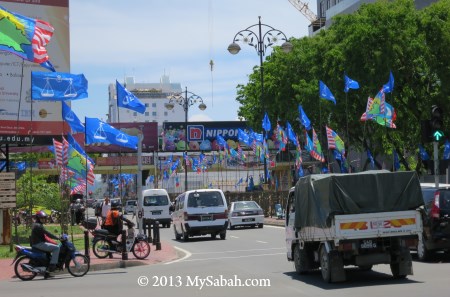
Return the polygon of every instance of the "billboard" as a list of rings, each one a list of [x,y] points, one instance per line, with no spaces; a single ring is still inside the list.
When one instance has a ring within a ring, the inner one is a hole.
[[[187,126],[185,122],[166,122],[163,124],[162,143],[161,151],[204,151],[219,150],[216,139],[218,135],[223,137],[227,142],[230,147],[236,148],[238,143],[238,128],[248,132],[249,128],[246,121],[219,121],[217,122],[187,122]]]
[[[68,132],[68,126],[63,123],[61,115],[61,102],[37,101],[31,102],[31,71],[49,71],[38,64],[23,60],[19,57],[7,51],[0,51],[0,144],[8,143],[12,145],[45,144],[52,144],[52,137]],[[34,1],[10,0],[8,1],[0,1],[0,5],[10,11],[30,18],[37,19],[50,23],[54,27],[54,31],[49,43],[46,47],[51,62],[58,72],[70,72],[70,47],[69,24],[69,0],[44,0]]]

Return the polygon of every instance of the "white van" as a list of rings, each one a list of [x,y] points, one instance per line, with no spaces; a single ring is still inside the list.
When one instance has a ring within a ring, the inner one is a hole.
[[[171,206],[169,195],[165,189],[147,189],[143,191],[142,207],[143,211],[143,223],[145,224],[149,222],[158,221],[164,227],[170,228],[171,222],[171,216],[169,210]]]
[[[175,237],[178,240],[182,238],[185,242],[192,236],[199,236],[209,234],[214,239],[218,234],[223,241],[226,237],[226,232],[228,224],[228,211],[227,204],[224,193],[219,189],[199,189],[187,191],[178,196],[175,201],[174,211],[172,214],[172,218]]]

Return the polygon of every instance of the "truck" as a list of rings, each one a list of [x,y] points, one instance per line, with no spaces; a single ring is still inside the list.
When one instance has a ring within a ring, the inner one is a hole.
[[[359,173],[337,174],[313,174],[300,178],[290,190],[287,198],[285,224],[287,259],[293,262],[295,270],[298,274],[305,274],[311,271],[320,269],[323,280],[327,282],[341,282],[346,280],[345,266],[356,266],[362,270],[371,270],[374,264],[389,264],[394,278],[403,278],[413,274],[412,259],[409,248],[417,246],[418,238],[422,231],[422,217],[421,208],[423,201],[419,179],[416,173],[411,171],[391,172],[384,170],[374,170]]]

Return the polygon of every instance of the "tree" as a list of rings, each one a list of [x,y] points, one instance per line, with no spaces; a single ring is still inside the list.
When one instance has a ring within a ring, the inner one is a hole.
[[[374,3],[362,5],[358,11],[352,14],[335,16],[332,25],[315,36],[290,40],[294,47],[292,53],[286,54],[277,48],[264,62],[264,103],[270,118],[278,118],[291,121],[295,131],[299,131],[301,125],[295,120],[298,116],[297,105],[301,104],[311,120],[316,131],[324,137],[324,126],[327,125],[333,128],[347,144],[358,150],[370,149],[374,155],[383,154],[391,154],[394,148],[397,152],[410,152],[411,155],[400,153],[401,162],[407,167],[407,159],[417,151],[417,146],[420,141],[420,119],[428,119],[431,105],[437,103],[446,111],[450,111],[450,51],[450,0],[441,0],[420,11],[416,9],[412,0],[399,0],[397,1],[378,1]],[[366,107],[368,97],[374,97],[388,80],[391,70],[395,78],[394,92],[386,95],[386,100],[396,109],[397,117],[396,123],[397,129],[386,128],[373,121],[361,122],[360,118]],[[242,104],[237,114],[247,119],[254,130],[260,130],[263,115],[260,95],[259,68],[255,67],[247,85],[238,85],[236,100]],[[324,81],[336,97],[337,105],[319,98],[318,80]],[[360,89],[344,93],[344,71],[352,78],[359,82]]]

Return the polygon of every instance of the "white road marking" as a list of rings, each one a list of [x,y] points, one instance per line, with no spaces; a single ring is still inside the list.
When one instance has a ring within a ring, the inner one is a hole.
[[[176,259],[176,260],[164,263],[165,264],[170,264],[186,260],[187,259],[193,255],[188,251],[183,249],[176,246],[173,246],[175,249],[185,254],[185,256],[179,259]]]
[[[233,238],[237,238],[236,239],[240,237],[234,236],[229,236],[229,237]]]
[[[203,261],[211,260],[230,259],[234,259],[251,257],[270,256],[280,255],[284,255],[287,253],[274,253],[270,254],[260,254],[256,255],[238,256],[219,257],[211,258],[193,259],[184,260],[183,262]]]
[[[256,242],[263,243],[268,243],[268,242],[256,240]]]

